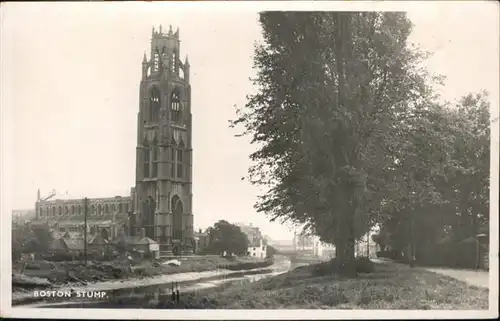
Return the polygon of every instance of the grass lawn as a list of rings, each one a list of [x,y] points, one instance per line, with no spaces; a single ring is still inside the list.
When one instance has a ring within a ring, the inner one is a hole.
[[[247,262],[253,264],[264,261],[262,259],[258,259],[242,257],[235,258],[233,261],[216,255],[210,255],[212,256],[198,257],[192,259],[182,260],[180,266],[174,266],[166,265],[154,266],[149,262],[145,262],[140,265],[144,275],[157,275],[178,273],[212,271],[212,270],[221,269],[233,266],[237,266]]]
[[[359,274],[357,278],[347,279],[333,275],[325,276],[315,276],[313,265],[298,268],[288,273],[254,282],[240,283],[209,290],[203,290],[196,293],[182,295],[180,308],[278,309],[282,308],[313,309],[454,309],[470,310],[488,309],[488,290],[468,285],[458,280],[430,272],[410,268],[404,265],[389,263],[375,264],[375,271],[371,273]],[[172,308],[167,300],[160,300],[160,302],[148,308]]]

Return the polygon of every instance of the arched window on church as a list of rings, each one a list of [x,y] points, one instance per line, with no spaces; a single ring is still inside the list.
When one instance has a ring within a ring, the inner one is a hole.
[[[105,204],[104,207],[104,213],[107,214],[109,213],[109,208],[108,204]]]
[[[184,170],[183,165],[183,150],[182,148],[178,148],[177,151],[177,176],[178,178],[182,178],[184,176],[183,174]]]
[[[176,148],[172,146],[170,155],[171,157],[171,170],[170,175],[171,177],[175,177],[175,158],[176,160],[175,156]]]
[[[175,51],[172,52],[171,61],[171,72],[172,74],[176,74],[177,66],[177,55]]]
[[[150,150],[149,146],[145,146],[144,149],[144,164],[143,162],[144,170],[144,177],[146,178],[150,177],[149,169],[150,165]]]
[[[177,89],[174,89],[174,90],[171,95],[171,120],[174,122],[180,122],[181,118],[181,112],[180,97]]]
[[[157,177],[158,173],[158,148],[157,144],[154,144],[152,147],[152,177]]]
[[[58,209],[58,215],[61,216],[62,214],[62,208],[59,204]]]
[[[158,72],[159,71],[160,61],[160,56],[157,49],[154,53],[153,56],[153,68],[154,72]]]
[[[54,205],[52,208],[52,216],[56,216],[56,208]]]
[[[159,90],[155,87],[153,87],[150,92],[149,111],[149,119],[151,122],[158,121],[159,117],[160,105],[160,94]]]

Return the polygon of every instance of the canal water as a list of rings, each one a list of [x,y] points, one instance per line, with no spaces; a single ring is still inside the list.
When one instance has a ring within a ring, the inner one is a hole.
[[[89,299],[72,297],[73,298],[46,298],[42,301],[35,302],[37,303],[17,305],[18,307],[31,308],[139,308],[145,303],[171,299],[172,287],[172,282],[167,283],[117,289],[105,291],[106,295],[102,298]],[[178,282],[175,287],[178,287],[181,294],[191,293],[211,288],[215,288],[229,283],[234,284],[248,282],[253,282],[264,278],[281,274],[286,272],[296,267],[295,264],[292,265],[289,260],[278,260],[270,268],[240,271],[218,276],[207,277],[193,280]]]

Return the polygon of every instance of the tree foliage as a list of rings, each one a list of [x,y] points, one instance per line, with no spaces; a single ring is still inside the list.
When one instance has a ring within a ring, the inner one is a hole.
[[[246,131],[262,147],[250,157],[257,163],[250,171],[251,182],[269,186],[269,191],[260,198],[257,209],[270,215],[272,219],[283,219],[305,224],[324,241],[336,244],[338,257],[348,261],[354,259],[354,240],[366,232],[373,223],[381,201],[381,195],[391,158],[392,138],[401,119],[407,112],[406,107],[428,100],[431,92],[426,84],[427,74],[417,68],[422,57],[421,53],[408,47],[406,43],[412,25],[403,13],[338,13],[267,12],[260,15],[265,42],[256,48],[255,63],[258,73],[255,83],[260,87],[256,95],[251,96],[245,108],[238,110],[239,117],[233,125],[244,124]]]
[[[11,236],[12,238],[12,247],[13,259],[19,259],[22,253],[44,253],[48,251],[53,238],[51,234],[48,226],[32,227],[28,225],[22,225],[13,227]]]
[[[398,161],[394,169],[394,174],[390,183],[393,193],[388,194],[386,210],[391,214],[383,218],[383,234],[390,239],[391,246],[400,251],[413,239],[417,256],[424,259],[427,254],[433,252],[437,244],[445,242],[459,242],[469,237],[474,237],[489,221],[489,183],[490,157],[489,106],[486,93],[465,95],[457,104],[430,105],[412,118],[406,120],[407,133],[399,145]]]
[[[266,248],[266,256],[267,258],[271,258],[276,254],[278,253],[277,249],[270,245],[267,245]]]
[[[256,46],[254,59],[258,92],[248,97],[247,105],[237,110],[238,116],[232,126],[242,125],[258,149],[251,157],[255,165],[249,169],[249,181],[268,188],[256,205],[257,211],[266,213],[273,220],[283,220],[305,225],[307,230],[320,236],[321,240],[336,245],[338,259],[348,263],[353,261],[355,239],[361,237],[375,224],[382,226],[384,235],[379,239],[389,246],[404,248],[412,237],[429,244],[437,242],[452,225],[456,227],[473,218],[472,225],[487,219],[487,200],[489,157],[488,107],[483,95],[471,95],[464,98],[455,109],[438,103],[432,87],[442,79],[432,76],[420,64],[428,56],[407,42],[412,26],[404,13],[381,12],[264,12],[259,15],[265,42]]]
[[[207,230],[209,237],[209,244],[206,250],[207,253],[216,254],[221,254],[225,252],[228,254],[246,255],[249,242],[247,237],[238,226],[232,224],[224,220],[217,221],[212,228],[210,226]]]

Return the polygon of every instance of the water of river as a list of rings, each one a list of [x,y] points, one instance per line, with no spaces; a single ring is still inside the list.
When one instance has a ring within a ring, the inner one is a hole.
[[[172,292],[172,282],[166,283],[128,288],[124,288],[106,291],[106,298],[81,299],[73,297],[62,300],[61,298],[53,298],[32,304],[17,305],[21,307],[44,308],[139,308],[143,302],[163,300],[170,297]],[[218,287],[227,283],[252,282],[268,277],[284,273],[297,266],[291,263],[288,259],[278,260],[269,268],[235,272],[219,276],[206,277],[194,280],[179,282],[177,284],[182,294]]]

